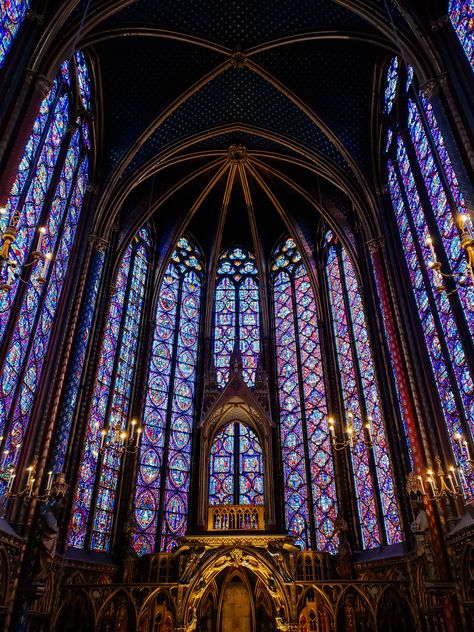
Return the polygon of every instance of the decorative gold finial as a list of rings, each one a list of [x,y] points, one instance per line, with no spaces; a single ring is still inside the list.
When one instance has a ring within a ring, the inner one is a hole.
[[[235,163],[245,163],[247,160],[247,151],[245,145],[238,145],[232,144],[228,150],[228,161]]]

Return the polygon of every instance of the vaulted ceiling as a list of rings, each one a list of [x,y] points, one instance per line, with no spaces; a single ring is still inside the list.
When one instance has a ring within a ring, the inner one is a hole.
[[[402,45],[405,56],[423,72],[425,61],[416,58],[420,50],[398,3],[387,0],[273,0],[116,0],[112,1],[88,0],[63,16],[62,39],[76,37],[93,62],[97,99],[95,129],[99,163],[95,179],[98,186],[97,226],[104,230],[120,215],[124,233],[139,226],[147,215],[154,214],[164,243],[172,242],[178,230],[189,229],[206,241],[210,225],[218,227],[221,210],[227,206],[228,227],[223,227],[223,247],[233,240],[245,241],[249,205],[265,221],[268,244],[284,230],[301,231],[312,243],[321,225],[320,214],[337,230],[349,231],[357,221],[374,226],[377,212],[376,181],[380,127],[379,110],[383,69],[390,56]],[[236,164],[236,170],[229,191],[229,175]]]

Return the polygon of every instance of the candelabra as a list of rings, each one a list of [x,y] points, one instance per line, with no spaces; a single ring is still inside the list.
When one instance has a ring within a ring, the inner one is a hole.
[[[435,456],[435,460],[437,465],[436,472],[431,469],[426,470],[425,475],[410,473],[407,479],[407,490],[408,494],[422,495],[431,501],[439,501],[444,498],[464,496],[463,489],[467,489],[467,482],[463,471],[461,467],[457,468],[452,465],[448,467],[448,473],[446,474],[441,465],[441,460],[439,456]]]
[[[346,440],[339,441],[336,434],[334,418],[330,417],[328,419],[328,424],[330,432],[333,449],[337,451],[343,450],[349,446],[350,446],[351,450],[354,446],[354,437],[355,433],[354,428],[354,416],[350,411],[348,414],[348,423],[344,431],[347,436]],[[368,450],[373,449],[374,446],[373,441],[373,425],[372,427],[373,418],[369,416],[364,426],[367,432],[368,439],[358,437],[358,443],[363,443]]]
[[[41,502],[45,502],[53,497],[65,496],[68,486],[65,480],[65,476],[63,472],[55,473],[52,470],[48,472],[48,476],[46,488],[43,494],[34,493],[35,478],[37,462],[36,458],[31,465],[27,467],[25,473],[27,478],[23,487],[15,493],[12,492],[16,474],[13,463],[6,468],[1,469],[1,478],[5,480],[6,484],[6,488],[2,498],[3,502],[12,499],[20,498],[35,499]]]
[[[100,433],[101,440],[99,450],[102,455],[111,453],[119,456],[124,453],[128,453],[132,454],[137,452],[139,446],[142,429],[139,425],[137,428],[137,421],[133,418],[130,423],[130,432],[125,431],[117,424],[112,423],[107,427],[102,429]]]
[[[471,220],[467,214],[460,214],[457,219],[457,223],[460,231],[461,247],[466,251],[467,264],[467,268],[472,285],[474,285],[474,238]],[[426,239],[426,244],[430,249],[432,259],[428,263],[429,268],[432,270],[435,290],[442,293],[445,289],[443,283],[443,278],[451,278],[456,279],[460,285],[464,286],[468,283],[468,279],[465,275],[457,273],[446,273],[442,271],[441,263],[437,260],[432,238],[429,235]]]
[[[42,253],[42,242],[46,231],[45,227],[39,227],[36,243],[29,260],[25,263],[17,270],[19,266],[18,262],[12,257],[13,247],[17,234],[17,227],[19,219],[19,215],[17,211],[14,215],[11,222],[5,230],[1,238],[4,242],[0,248],[0,291],[9,292],[12,288],[16,278],[25,283],[26,281],[21,278],[21,271],[37,264],[37,273],[34,281],[40,285],[45,283],[48,268],[54,256],[50,252]]]

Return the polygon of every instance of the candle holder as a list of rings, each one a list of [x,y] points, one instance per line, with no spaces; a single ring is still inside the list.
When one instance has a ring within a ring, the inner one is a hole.
[[[334,450],[339,451],[343,450],[349,447],[353,450],[354,444],[354,434],[355,434],[353,422],[354,418],[352,413],[348,413],[349,420],[344,432],[347,436],[347,439],[339,440],[336,434],[335,426],[335,422],[333,418],[329,416],[328,423],[331,439],[331,443]],[[368,438],[357,437],[357,444],[363,444],[367,449],[371,450],[374,448],[373,435],[372,418],[368,417],[367,421],[364,425],[365,430],[366,428]]]
[[[2,502],[5,503],[11,499],[34,499],[40,502],[45,502],[54,497],[63,497],[67,494],[68,485],[65,480],[65,476],[63,472],[55,473],[49,470],[46,488],[44,493],[40,494],[33,491],[36,479],[35,477],[37,460],[26,468],[27,479],[23,488],[14,493],[12,492],[16,474],[13,464],[1,471],[2,478],[6,478],[7,485],[6,490],[2,497]]]
[[[440,457],[436,455],[435,460],[437,465],[436,472],[431,469],[427,470],[425,476],[412,472],[408,475],[406,488],[408,494],[421,495],[431,501],[439,501],[446,498],[454,498],[463,496],[463,485],[467,487],[467,482],[461,469],[454,466],[449,466],[447,475],[443,470]]]
[[[142,429],[138,424],[136,420],[132,419],[130,423],[130,432],[123,430],[118,426],[111,425],[107,428],[103,428],[100,432],[100,442],[99,451],[102,455],[111,453],[120,456],[125,453],[128,454],[133,454],[138,451]]]

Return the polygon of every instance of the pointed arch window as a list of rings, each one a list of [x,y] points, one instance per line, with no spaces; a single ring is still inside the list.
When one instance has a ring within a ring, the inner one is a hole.
[[[75,62],[63,62],[60,73],[47,97],[43,100],[29,139],[9,198],[0,218],[0,234],[4,235],[0,273],[0,342],[4,354],[0,356],[0,433],[3,439],[1,449],[6,455],[0,475],[0,489],[4,490],[9,468],[15,467],[19,460],[32,413],[46,358],[76,235],[88,182],[91,145],[88,130],[89,120],[78,106],[74,85],[62,79],[65,73],[72,78],[77,70]]]
[[[108,436],[119,436],[127,430],[138,349],[140,325],[142,321],[144,296],[149,264],[148,244],[149,240],[148,231],[144,227],[128,246],[121,260],[109,306],[103,337],[99,362],[88,420],[85,442],[75,497],[68,542],[70,546],[81,548],[87,545],[93,550],[104,551],[109,550],[117,498],[119,479],[123,456],[110,442],[103,441],[104,433]]]
[[[0,0],[0,69],[3,66],[7,55],[26,15],[30,4],[29,0]]]
[[[474,69],[474,8],[471,0],[450,0],[449,7],[449,18],[472,68]]]
[[[188,512],[194,406],[203,269],[203,257],[195,244],[186,238],[181,238],[173,253],[160,288],[156,311],[143,421],[144,431],[139,454],[139,465],[134,504],[135,519],[137,526],[133,540],[133,547],[140,556],[157,550],[170,551],[177,538],[185,533]]]
[[[392,544],[402,541],[400,521],[386,441],[372,351],[361,297],[355,272],[346,251],[333,241],[328,246],[326,269],[341,388],[347,427],[351,430],[350,456],[363,545],[368,549],[385,543]],[[372,441],[373,449],[369,451],[368,444]]]
[[[278,384],[280,405],[280,436],[283,463],[286,524],[289,532],[297,537],[297,541],[302,547],[335,552],[334,523],[337,513],[337,502],[333,458],[328,422],[326,396],[315,297],[307,271],[294,241],[288,238],[275,249],[272,264],[273,298],[274,302]]]
[[[258,272],[254,255],[242,248],[236,247],[222,254],[218,262],[215,305],[214,356],[218,385],[223,388],[229,379],[231,357],[235,348],[239,350],[242,359],[243,379],[249,386],[253,386],[255,382],[256,371],[260,350],[260,314],[258,279]]]
[[[461,481],[466,497],[474,495],[474,478],[467,462],[467,452],[462,446],[464,441],[471,442],[474,431],[474,377],[468,358],[471,352],[474,329],[474,300],[457,220],[460,215],[465,213],[465,202],[440,129],[431,105],[424,96],[417,94],[415,77],[411,73],[412,79],[407,95],[399,96],[400,101],[398,109],[402,119],[401,126],[408,125],[409,135],[403,136],[392,120],[387,121],[387,128],[392,130],[393,139],[387,151],[387,172],[388,186],[402,248],[404,252],[409,276],[429,359],[439,395],[438,401],[444,416],[447,432],[456,464],[461,470]],[[453,275],[457,280],[455,291],[449,290],[449,280],[439,274],[432,264],[434,259],[440,261],[443,273]],[[467,229],[472,230],[471,220],[467,220]]]
[[[264,483],[262,447],[256,434],[248,425],[236,421],[228,424],[218,431],[213,441],[210,451],[209,476],[209,505],[263,505]]]

